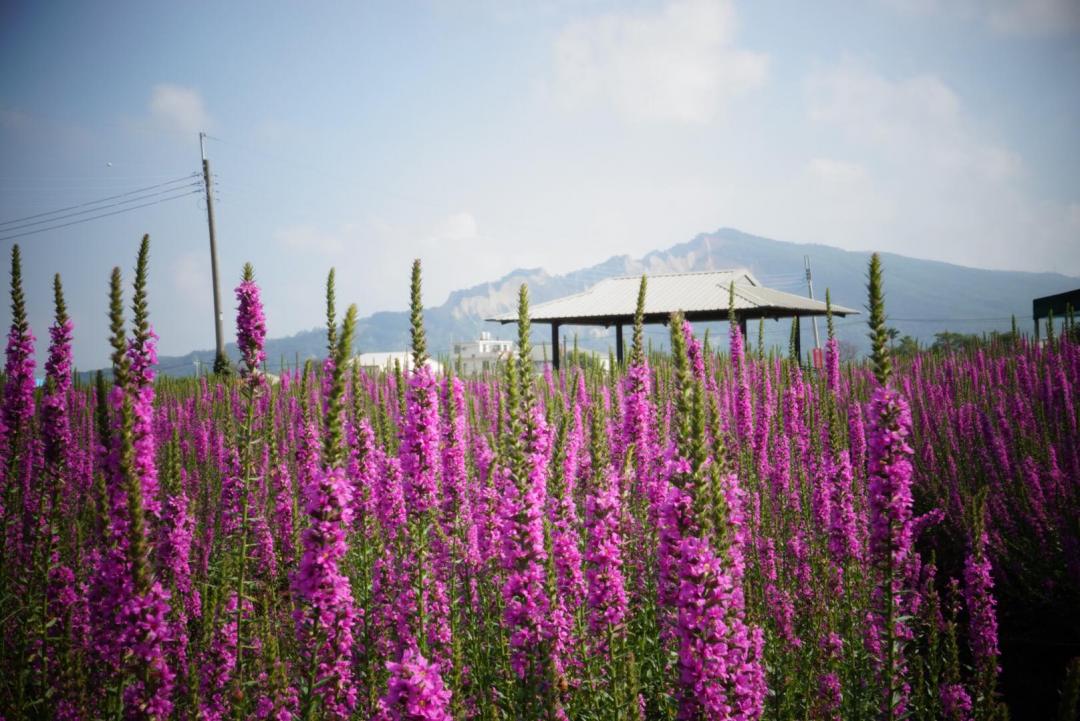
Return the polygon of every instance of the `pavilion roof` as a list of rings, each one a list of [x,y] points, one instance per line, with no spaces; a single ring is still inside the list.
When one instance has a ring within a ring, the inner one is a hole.
[[[734,282],[735,312],[739,319],[826,315],[826,304],[822,301],[765,287],[746,268],[653,275],[648,275],[645,305],[645,322],[665,322],[673,312],[682,311],[689,320],[724,320],[728,317],[730,285]],[[582,292],[530,306],[531,322],[579,325],[612,325],[632,322],[636,307],[640,276],[624,276],[604,279]],[[518,321],[516,310],[488,318],[490,322],[509,323]],[[833,304],[832,313],[838,316],[857,314],[857,310]]]

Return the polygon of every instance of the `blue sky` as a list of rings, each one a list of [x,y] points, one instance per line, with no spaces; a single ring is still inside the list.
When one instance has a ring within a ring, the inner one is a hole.
[[[521,2],[364,3],[0,3],[0,223],[181,178],[199,169],[197,132],[204,129],[218,185],[217,217],[228,335],[234,287],[244,261],[252,261],[264,290],[271,336],[319,326],[325,273],[338,268],[339,305],[356,301],[362,314],[406,307],[409,260],[424,259],[426,302],[439,305],[449,292],[526,266],[564,272],[621,253],[639,255],[726,225],[777,239],[897,252],[987,268],[1054,270],[1080,276],[1080,2],[1073,0],[873,0],[867,2]],[[151,306],[162,354],[212,346],[207,240],[203,204],[195,194],[120,215],[15,239],[10,229],[46,227],[0,224],[0,253],[21,243],[32,323],[43,352],[51,310],[50,276],[61,272],[76,324],[76,362],[85,369],[106,364],[106,283],[112,265],[130,272],[141,233],[152,237]]]

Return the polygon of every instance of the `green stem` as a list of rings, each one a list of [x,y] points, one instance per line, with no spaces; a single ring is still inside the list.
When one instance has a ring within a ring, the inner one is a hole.
[[[253,436],[255,405],[255,387],[246,383],[245,394],[247,406],[241,441],[241,517],[239,571],[238,575],[236,620],[237,628],[237,649],[236,678],[237,688],[242,691],[244,687],[244,650],[245,646],[244,625],[244,609],[248,548],[249,492],[249,482],[252,471],[252,448],[255,440]]]

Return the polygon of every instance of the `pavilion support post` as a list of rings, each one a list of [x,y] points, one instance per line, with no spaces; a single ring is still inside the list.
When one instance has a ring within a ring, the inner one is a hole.
[[[800,366],[802,365],[801,346],[801,321],[800,316],[796,315],[793,320],[795,326],[794,337],[794,348],[796,357]]]
[[[616,331],[616,358],[619,365],[622,366],[624,362],[624,350],[623,327],[620,323],[615,325]]]
[[[1034,339],[1037,343],[1040,338],[1040,320],[1038,315],[1033,314],[1034,330]]]
[[[552,366],[555,371],[559,370],[560,366],[559,339],[559,324],[554,322],[551,325]]]
[[[738,326],[742,337],[745,343],[747,336],[747,318],[742,315],[738,315]]]

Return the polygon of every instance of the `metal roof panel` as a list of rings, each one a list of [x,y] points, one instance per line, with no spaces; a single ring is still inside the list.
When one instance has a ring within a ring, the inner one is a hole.
[[[735,282],[735,311],[765,309],[779,311],[789,310],[801,314],[825,314],[824,302],[764,287],[747,269],[739,268],[725,270],[652,275],[648,276],[645,306],[645,313],[667,315],[680,310],[687,313],[727,311],[730,285]],[[622,316],[633,316],[635,312],[640,276],[623,276],[602,280],[584,291],[530,307],[530,319],[539,322],[562,321],[572,325],[574,320],[601,319]],[[517,321],[517,312],[509,312],[486,319],[502,323]],[[837,315],[855,314],[859,311],[833,304],[833,312]]]

